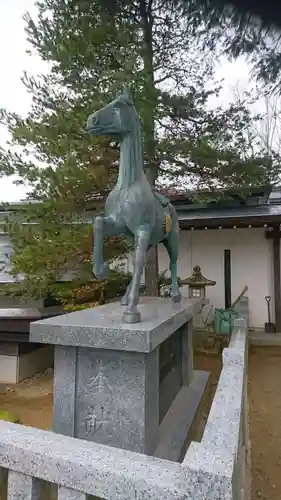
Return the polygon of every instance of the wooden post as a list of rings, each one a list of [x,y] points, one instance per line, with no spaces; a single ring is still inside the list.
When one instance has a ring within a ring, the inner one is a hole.
[[[273,240],[273,264],[274,286],[274,295],[275,317],[276,331],[281,333],[281,294],[280,271],[280,234],[278,227],[278,234],[274,235]]]
[[[231,306],[231,250],[229,249],[225,249],[224,252],[224,275],[225,295],[225,309],[229,309]]]

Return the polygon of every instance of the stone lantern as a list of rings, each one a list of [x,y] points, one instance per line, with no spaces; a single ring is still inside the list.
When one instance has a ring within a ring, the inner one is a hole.
[[[209,286],[214,286],[216,283],[216,281],[213,281],[206,278],[202,275],[200,266],[196,265],[197,266],[194,266],[192,275],[181,282],[182,285],[188,285],[189,287],[189,298],[200,298],[205,299],[206,297],[206,287]]]

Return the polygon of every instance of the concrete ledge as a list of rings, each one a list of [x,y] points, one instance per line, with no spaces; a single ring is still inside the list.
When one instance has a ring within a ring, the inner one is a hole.
[[[103,305],[88,309],[33,322],[30,326],[30,342],[68,346],[91,347],[102,349],[142,352],[146,353],[151,352],[168,337],[191,319],[202,307],[202,299],[183,299],[178,303],[173,303],[170,298],[148,297],[141,297],[138,307],[142,318],[141,323],[131,324],[123,324],[122,319],[124,308],[117,302]]]
[[[174,461],[179,461],[182,455],[183,448],[201,401],[209,379],[209,372],[195,371],[191,384],[188,386],[183,386],[176,397],[169,410],[164,418],[160,427],[160,436],[159,443],[154,454],[158,458]]]
[[[0,383],[3,383],[14,384],[18,382],[18,357],[16,356],[4,355],[0,355]]]
[[[250,331],[249,334],[249,341],[250,345],[259,346],[281,346],[281,333],[272,334],[266,333],[263,331]]]
[[[37,347],[29,352],[23,352],[17,351],[17,355],[5,354],[0,354],[0,383],[16,384],[27,378],[31,377],[37,373],[43,371],[52,366],[54,359],[54,351],[53,346],[35,346]]]

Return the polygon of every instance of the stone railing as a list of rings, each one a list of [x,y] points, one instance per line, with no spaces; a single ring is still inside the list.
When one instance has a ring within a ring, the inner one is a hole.
[[[243,319],[236,319],[235,326],[228,348],[223,350],[223,366],[210,412],[201,442],[197,443],[193,442],[189,447],[182,465],[186,466],[201,477],[202,482],[209,481],[212,477],[219,486],[213,485],[214,490],[208,490],[211,499],[250,500],[250,452],[248,424],[247,382],[248,360],[247,322]],[[197,496],[198,500],[205,496]]]
[[[0,421],[0,467],[8,470],[8,500],[39,500],[40,479],[58,485],[58,500],[86,500],[88,494],[104,499],[129,500],[135,499],[200,500],[211,498],[215,500],[246,500],[249,491],[247,477],[248,422],[247,417],[247,332],[245,320],[237,320],[229,347],[223,351],[223,367],[201,443],[192,442],[181,464],[73,438],[41,430]]]

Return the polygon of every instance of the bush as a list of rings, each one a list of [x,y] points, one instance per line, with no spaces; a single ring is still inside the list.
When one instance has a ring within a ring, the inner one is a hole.
[[[53,288],[53,296],[57,298],[57,304],[62,306],[69,311],[79,310],[98,305],[103,304],[116,298],[120,297],[124,294],[131,279],[131,274],[125,274],[114,270],[109,272],[109,280],[101,281],[94,279],[86,283],[73,282],[56,283]]]
[[[121,296],[125,293],[127,287],[131,279],[131,274],[126,274],[116,270],[110,270],[108,280],[102,281],[95,279],[85,282],[80,279],[76,279],[66,282],[57,282],[49,286],[49,292],[48,296],[44,298],[44,303],[45,307],[50,306],[61,306],[68,311],[83,309],[105,303]],[[22,290],[21,283],[11,283],[0,287],[0,295],[22,298],[28,298],[26,291]]]

